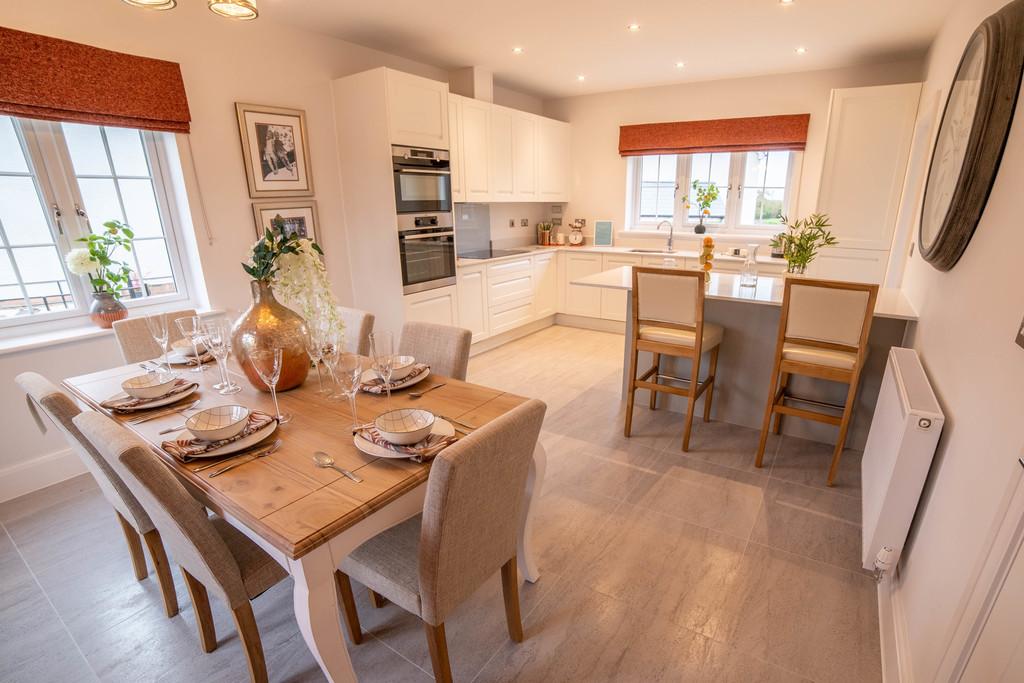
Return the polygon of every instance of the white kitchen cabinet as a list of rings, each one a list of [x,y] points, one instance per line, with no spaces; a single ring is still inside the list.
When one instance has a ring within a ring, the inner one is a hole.
[[[845,281],[881,284],[885,276],[890,253],[888,250],[852,249],[837,247],[821,249],[816,259],[808,266],[808,275],[817,278]]]
[[[548,252],[533,255],[534,307],[534,318],[539,319],[555,314],[557,310],[558,289],[557,266],[556,252]]]
[[[600,318],[624,322],[626,318],[627,298],[630,293],[626,291],[600,288],[601,300]],[[622,266],[638,266],[643,265],[643,257],[636,255],[602,254],[601,271],[605,271]]]
[[[457,286],[449,286],[406,295],[404,296],[405,322],[430,322],[445,325],[457,325],[459,310],[457,300]]]
[[[490,264],[487,267],[488,299],[488,305],[493,308],[511,303],[519,303],[525,301],[532,301],[534,293],[533,266],[531,257],[524,258]]]
[[[540,201],[563,202],[569,201],[570,149],[570,135],[569,124],[551,119],[540,118],[538,126],[538,192]]]
[[[537,133],[540,117],[524,112],[514,112],[512,120],[512,165],[514,196],[514,201],[525,202],[538,201],[537,181],[538,161],[538,138]]]
[[[462,145],[461,136],[461,109],[458,102],[458,96],[449,94],[448,112],[450,155],[451,183],[453,202],[466,202],[465,189],[462,177],[463,173]]]
[[[492,334],[499,334],[522,326],[529,323],[533,320],[533,306],[532,301],[520,301],[491,309],[489,323]]]
[[[490,170],[489,186],[490,192],[490,201],[497,202],[505,202],[514,200],[514,176],[513,167],[514,163],[513,144],[513,110],[502,106],[490,105],[489,130],[490,152],[489,158]]]
[[[459,96],[461,135],[461,148],[463,164],[462,173],[462,182],[465,189],[464,193],[466,202],[487,202],[491,200],[489,179],[490,175],[490,145],[489,141],[490,131],[490,103]]]
[[[441,149],[449,149],[448,87],[447,83],[388,69],[385,77],[387,93],[389,134],[392,144]]]
[[[601,316],[601,288],[590,287],[571,284],[575,280],[603,271],[601,254],[589,253],[565,253],[565,272],[563,277],[565,294],[564,312],[570,314],[597,318]]]
[[[480,266],[459,267],[457,274],[458,316],[458,326],[472,331],[472,343],[480,341],[489,335],[489,309],[487,299],[487,279],[485,266]]]

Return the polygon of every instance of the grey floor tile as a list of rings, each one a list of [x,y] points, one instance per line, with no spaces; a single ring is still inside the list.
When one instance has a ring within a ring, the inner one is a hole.
[[[58,503],[68,500],[88,491],[98,491],[98,486],[90,474],[85,473],[24,496],[0,503],[0,523],[6,523],[18,518],[34,513]]]
[[[713,421],[708,423],[700,422],[699,429],[695,428],[691,436],[690,449],[686,454],[690,457],[704,460],[720,465],[757,473],[768,473],[770,469],[782,438],[773,434],[769,434],[762,468],[755,467],[754,463],[760,435],[759,430],[719,421]]]
[[[783,435],[780,446],[771,470],[772,477],[816,487],[825,488],[860,499],[861,492],[861,467],[862,451],[847,449],[842,454],[836,478],[832,487],[827,487],[827,475],[831,464],[833,449],[831,445]]]

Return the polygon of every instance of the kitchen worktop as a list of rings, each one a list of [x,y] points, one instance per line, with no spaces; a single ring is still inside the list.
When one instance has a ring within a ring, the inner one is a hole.
[[[765,275],[759,275],[756,287],[741,287],[739,274],[713,272],[705,295],[706,299],[717,300],[743,301],[770,306],[781,306],[785,282],[784,278]],[[875,308],[875,317],[914,321],[918,320],[918,315],[901,290],[892,288],[880,288]],[[632,267],[622,266],[577,279],[568,284],[622,290],[632,290]]]
[[[633,251],[634,247],[596,246],[551,246],[528,245],[522,246],[507,247],[511,249],[522,250],[528,253],[517,254],[486,259],[475,259],[457,258],[457,266],[462,267],[486,263],[492,263],[526,257],[535,253],[564,251],[574,253],[593,253],[638,256],[668,257],[680,259],[687,258],[695,259],[699,257],[699,251],[693,250],[676,250],[672,252],[661,250],[651,250],[645,249],[641,252]],[[745,259],[741,257],[716,253],[713,259],[728,262],[742,263]],[[785,265],[785,261],[767,256],[757,256],[757,262],[763,264]]]

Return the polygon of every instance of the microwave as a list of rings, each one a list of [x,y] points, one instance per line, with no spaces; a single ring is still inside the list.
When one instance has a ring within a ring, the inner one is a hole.
[[[448,151],[404,146],[392,146],[392,154],[396,209],[398,214],[427,213],[446,213],[452,211],[452,196],[450,158]]]

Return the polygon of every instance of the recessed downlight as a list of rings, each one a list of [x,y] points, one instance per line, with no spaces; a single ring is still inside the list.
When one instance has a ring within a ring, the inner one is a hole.
[[[520,55],[524,53],[524,48],[520,46],[517,46],[512,48],[512,50],[513,54]]]
[[[681,61],[677,61],[675,64],[675,68],[677,69],[681,69],[685,68],[685,62]]]
[[[795,53],[799,55],[803,55],[807,53],[807,48],[803,46],[797,46],[799,47],[795,48]]]
[[[788,6],[794,4],[794,0],[779,0],[779,4],[783,6]]]
[[[586,76],[582,74],[578,74],[580,75],[577,75],[576,79],[578,82],[582,82],[585,81]]]
[[[634,22],[627,25],[627,30],[631,32],[637,32],[640,30],[640,26],[638,23]]]

